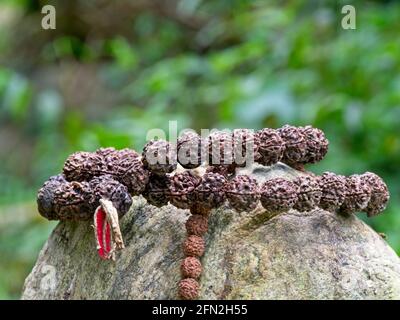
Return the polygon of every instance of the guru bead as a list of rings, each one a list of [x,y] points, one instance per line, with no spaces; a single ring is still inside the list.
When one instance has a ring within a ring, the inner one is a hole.
[[[65,175],[60,175],[62,174],[50,177],[48,181],[45,182],[38,192],[37,199],[38,210],[40,214],[44,217],[49,220],[57,220],[58,216],[54,208],[54,194],[55,190],[63,184],[67,183],[64,176]]]
[[[361,175],[361,180],[369,186],[371,190],[371,197],[366,208],[363,210],[367,213],[368,217],[374,216],[382,212],[386,207],[390,197],[389,191],[387,186],[383,180],[377,175],[371,172],[367,172]]]
[[[275,178],[265,182],[261,187],[260,192],[261,197],[260,199],[263,206],[268,212],[275,213],[280,213],[286,211],[290,209],[294,206],[298,199],[298,188],[293,182],[280,178]]]
[[[345,199],[346,195],[346,178],[343,176],[335,174],[331,172],[324,172],[319,178],[319,184],[322,192],[319,207],[323,209],[328,211],[333,212],[339,209],[343,203]]]
[[[293,181],[298,187],[298,199],[293,208],[301,212],[309,211],[317,207],[319,204],[322,194],[318,178],[313,176],[300,176]]]
[[[197,298],[199,294],[200,286],[198,282],[195,279],[191,278],[185,278],[180,281],[178,285],[178,293],[181,298],[185,300],[193,300]]]
[[[197,176],[190,171],[185,171],[180,173],[177,173],[170,177],[169,188],[169,192],[170,200],[171,204],[178,208],[185,209],[189,209],[194,203],[194,192],[197,186],[200,184],[201,178]]]
[[[328,150],[329,142],[326,138],[322,130],[315,128],[311,126],[307,126],[301,129],[306,141],[306,151],[304,156],[301,162],[305,164],[306,163],[315,163],[321,161],[325,156]]]
[[[202,267],[201,263],[199,259],[195,257],[187,257],[182,261],[181,266],[181,273],[184,278],[189,278],[198,279],[200,276],[202,271]]]
[[[189,131],[184,133],[178,138],[177,143],[177,157],[178,161],[183,168],[188,169],[193,169],[198,167],[202,162],[202,149],[204,144],[200,136],[196,133]]]
[[[256,135],[259,142],[259,146],[258,151],[259,155],[256,160],[259,163],[265,166],[270,166],[276,163],[282,159],[283,153],[285,149],[285,143],[284,141],[275,129],[265,128],[264,129],[257,131]]]
[[[132,198],[130,195],[126,186],[113,179],[112,175],[104,175],[93,179],[88,183],[92,191],[92,196],[89,202],[93,206],[94,210],[100,205],[100,199],[106,199],[111,201],[117,210],[119,217],[121,217],[128,212],[132,204]]]
[[[230,206],[239,212],[246,211],[250,211],[254,210],[257,206],[258,202],[260,198],[257,181],[253,178],[246,175],[238,175],[227,183],[225,189],[226,196],[229,202]]]
[[[302,162],[306,153],[307,143],[303,131],[299,128],[290,125],[286,125],[281,128],[277,130],[278,133],[284,142],[285,144],[285,149],[283,155],[282,162],[291,165]]]
[[[197,186],[195,192],[195,196],[197,204],[205,208],[211,209],[216,208],[220,206],[224,203],[225,199],[225,187],[226,179],[222,174],[208,172],[203,175],[201,179],[201,183]]]
[[[170,142],[162,140],[151,140],[144,147],[142,155],[143,159],[142,160],[146,168],[150,170],[154,174],[163,175],[171,172],[175,170],[177,166],[177,164],[175,148]]]
[[[169,200],[169,187],[170,183],[169,178],[165,175],[156,175],[152,174],[149,179],[149,182],[146,187],[142,195],[147,201],[150,204],[157,207],[161,207],[167,205]]]
[[[203,238],[199,236],[194,235],[190,235],[185,241],[183,245],[183,249],[185,256],[191,256],[200,257],[203,255],[205,248],[205,243]]]
[[[349,214],[364,210],[367,206],[371,198],[371,189],[369,185],[362,179],[360,175],[352,175],[346,178],[346,196],[344,201],[340,209],[341,212]]]

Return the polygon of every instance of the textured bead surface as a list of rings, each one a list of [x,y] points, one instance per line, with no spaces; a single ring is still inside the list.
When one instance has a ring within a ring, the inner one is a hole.
[[[306,153],[307,143],[303,132],[300,128],[288,125],[286,125],[281,128],[277,130],[277,131],[285,144],[285,149],[283,153],[282,162],[287,163],[285,164],[291,165],[302,162]]]
[[[227,166],[234,164],[233,147],[233,143],[232,136],[230,133],[222,131],[216,131],[209,135],[208,140],[208,160],[210,166],[216,166],[220,165]]]
[[[202,267],[201,263],[199,259],[195,257],[187,257],[182,261],[181,266],[181,272],[183,277],[185,277],[197,279],[200,277],[202,271]]]
[[[132,204],[132,198],[128,192],[128,188],[124,185],[115,180],[111,175],[105,175],[92,179],[89,183],[91,190],[91,197],[89,201],[90,206],[92,207],[93,211],[100,205],[100,199],[106,199],[111,201],[116,209],[120,217],[127,213]]]
[[[324,172],[319,178],[319,182],[322,194],[319,205],[322,209],[333,212],[339,209],[343,203],[345,199],[346,195],[346,178],[341,175],[337,175],[331,172]]]
[[[297,178],[293,181],[298,187],[298,199],[293,208],[301,212],[309,211],[318,207],[322,194],[321,189],[319,183],[319,178],[312,176],[302,176]]]
[[[225,188],[226,178],[218,173],[213,173],[209,172],[204,174],[201,179],[201,183],[196,187],[195,193],[195,197],[197,204],[205,208],[210,208],[208,209],[216,208],[220,206],[224,203],[225,199]]]
[[[185,241],[183,245],[183,250],[185,255],[188,256],[193,256],[200,257],[203,255],[205,247],[205,243],[203,238],[199,236],[194,235],[190,235]]]
[[[371,189],[367,183],[361,179],[361,175],[352,175],[346,178],[346,196],[344,201],[340,209],[340,211],[347,214],[354,213],[364,210],[367,206],[371,198]]]
[[[371,197],[366,208],[363,210],[367,213],[368,217],[374,216],[384,211],[390,198],[390,196],[388,188],[384,181],[377,175],[370,172],[365,172],[361,177],[362,181],[370,187],[371,191]]]
[[[189,209],[195,202],[195,196],[194,192],[196,187],[200,184],[201,178],[197,176],[190,171],[183,171],[185,172],[177,173],[170,177],[169,190],[170,202],[175,206],[182,209]]]
[[[198,282],[195,279],[191,278],[185,278],[180,281],[178,287],[178,293],[181,298],[185,300],[193,300],[197,298],[199,294],[200,286]]]
[[[230,206],[239,212],[244,211],[250,211],[256,208],[260,198],[257,181],[249,176],[244,175],[240,175],[227,182],[225,190],[226,196],[229,202]]]
[[[185,224],[188,235],[193,235],[202,236],[207,232],[208,228],[208,217],[204,215],[194,214],[196,215],[191,215],[188,219]]]
[[[280,178],[275,178],[265,182],[261,187],[260,192],[261,198],[261,202],[264,208],[269,212],[274,213],[278,213],[286,211],[290,209],[294,206],[297,201],[298,197],[298,188],[293,182]]]
[[[147,201],[148,203],[157,207],[161,207],[168,204],[169,198],[169,189],[170,181],[168,176],[164,175],[156,175],[152,174],[149,179],[149,183],[148,183],[144,192],[143,191],[143,196]]]
[[[103,158],[99,155],[95,153],[87,152],[75,152],[69,156],[65,162],[63,172],[65,176],[68,181],[87,181],[94,177],[102,174],[103,164]]]
[[[285,143],[277,131],[273,129],[266,128],[261,130],[257,131],[256,135],[259,142],[259,146],[258,150],[259,156],[257,156],[257,162],[265,166],[270,166],[276,163],[282,159],[283,153],[285,149]]]
[[[145,146],[142,154],[143,160],[142,160],[146,168],[147,168],[154,174],[165,175],[163,174],[169,173],[175,170],[177,166],[176,151],[174,146],[170,142],[163,140],[150,140]]]
[[[92,196],[92,191],[90,187],[88,182],[82,181],[84,182],[68,182],[59,185],[59,187],[55,189],[54,194],[54,209],[57,214],[59,220],[87,220],[91,219],[94,213],[93,205],[90,205],[90,200]]]
[[[312,126],[307,126],[301,129],[306,141],[306,151],[304,156],[301,162],[306,163],[315,163],[320,161],[324,158],[328,151],[329,141],[327,140],[323,131],[317,128],[313,128]]]
[[[259,141],[258,137],[252,130],[246,129],[236,129],[232,131],[233,146],[233,150],[234,164],[239,167],[245,167],[247,163],[251,163],[257,161],[260,156],[258,151],[259,147]]]
[[[189,131],[184,133],[178,138],[177,143],[177,157],[178,161],[182,167],[188,169],[192,169],[198,167],[202,162],[202,148],[205,146],[201,138],[198,134],[194,132]]]
[[[44,217],[49,220],[55,220],[59,219],[58,215],[54,208],[54,191],[58,188],[63,184],[68,183],[62,174],[50,177],[48,181],[45,182],[38,192],[37,199],[38,210],[40,214]]]
[[[149,172],[144,166],[138,154],[134,150],[128,149],[124,149],[113,153],[108,154],[105,158],[104,162],[106,166],[105,172],[112,175],[118,181],[126,186],[131,194],[132,195],[138,195],[143,192],[149,180]]]

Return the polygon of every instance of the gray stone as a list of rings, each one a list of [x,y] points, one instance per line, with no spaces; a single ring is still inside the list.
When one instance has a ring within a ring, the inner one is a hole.
[[[237,213],[225,207],[213,211],[210,218],[210,226],[206,239],[207,248],[202,260],[204,271],[201,280],[200,299],[400,299],[400,259],[379,235],[355,216],[343,216],[317,209],[311,212],[301,213],[294,210],[275,216],[268,216],[260,207],[250,213]],[[90,223],[74,222],[62,222],[58,224],[41,251],[36,264],[25,282],[22,299],[177,299],[177,284],[180,278],[180,263],[183,257],[181,247],[185,237],[185,222],[189,215],[188,210],[180,210],[170,205],[160,209],[146,204],[142,197],[136,197],[131,210],[121,221],[121,229],[127,248],[117,254],[117,262],[100,260],[95,249],[94,233]],[[250,173],[260,181],[278,176],[293,178],[302,173],[283,165],[279,164],[271,168],[257,166],[242,170],[246,173]]]

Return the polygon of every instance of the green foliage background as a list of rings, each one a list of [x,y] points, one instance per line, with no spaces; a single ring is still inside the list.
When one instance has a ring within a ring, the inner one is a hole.
[[[59,172],[67,155],[75,150],[93,150],[101,146],[130,147],[140,150],[145,141],[147,130],[153,128],[168,129],[168,120],[177,120],[179,128],[247,128],[277,127],[287,123],[298,125],[311,124],[324,130],[330,141],[330,152],[322,162],[310,168],[318,174],[326,170],[346,174],[375,171],[387,181],[392,195],[390,205],[383,215],[367,221],[377,232],[384,232],[393,248],[400,254],[400,174],[398,167],[400,160],[400,4],[396,1],[315,1],[297,0],[277,1],[224,0],[126,1],[54,1],[2,0],[0,4],[0,298],[18,298],[24,279],[31,269],[39,251],[55,224],[42,219],[36,212],[35,192],[48,177]],[[40,28],[41,9],[44,4],[53,4],[57,11],[57,29],[46,31]],[[341,9],[344,4],[354,4],[357,14],[357,30],[341,29]]]

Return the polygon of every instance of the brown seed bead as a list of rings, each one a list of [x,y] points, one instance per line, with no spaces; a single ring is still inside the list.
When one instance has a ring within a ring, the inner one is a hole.
[[[183,168],[189,169],[193,169],[198,167],[202,162],[202,148],[204,148],[204,144],[200,136],[196,132],[187,131],[180,136],[177,141],[177,157],[179,162]]]
[[[298,199],[293,208],[301,212],[309,211],[316,208],[319,204],[322,194],[321,189],[319,184],[319,180],[317,177],[309,176],[303,176],[296,178],[293,182],[298,186],[299,190],[298,195]]]
[[[250,211],[254,210],[257,206],[260,198],[257,181],[249,176],[243,175],[238,175],[227,183],[225,188],[225,192],[230,205],[234,209],[239,212],[246,211]]]
[[[276,163],[282,159],[283,153],[285,149],[285,143],[277,131],[278,130],[268,128],[264,128],[264,129],[257,131],[256,135],[259,142],[259,146],[258,150],[259,156],[256,157],[257,162],[265,166],[270,166]]]
[[[197,298],[198,298],[200,287],[199,283],[194,279],[192,278],[185,278],[180,281],[178,287],[179,295],[182,299],[187,300],[193,300]]]
[[[196,215],[191,215],[186,222],[186,229],[188,234],[191,235],[202,236],[207,232],[208,228],[208,217],[207,217],[203,215],[195,214]]]
[[[204,239],[198,236],[194,235],[190,235],[185,241],[183,245],[183,250],[185,255],[188,256],[193,256],[200,257],[203,255],[205,248],[205,244]]]
[[[239,167],[245,167],[247,163],[250,163],[254,161],[258,160],[260,155],[258,151],[259,147],[259,141],[258,137],[252,130],[246,129],[235,129],[232,134],[233,144],[233,148],[234,164]]]
[[[298,197],[298,188],[293,182],[280,178],[275,178],[265,182],[261,187],[260,192],[261,198],[261,202],[263,206],[268,212],[275,213],[280,213],[286,211],[290,209],[294,206],[297,201]]]
[[[367,214],[369,218],[380,213],[385,209],[390,198],[390,196],[388,188],[384,181],[377,175],[371,172],[367,172],[361,175],[361,179],[371,188],[371,198],[367,206],[364,210]]]
[[[57,214],[58,220],[87,220],[91,219],[94,213],[93,207],[90,204],[90,200],[92,196],[92,191],[88,182],[73,182],[68,182],[59,185],[59,187],[55,189],[53,194],[54,200],[54,210]]]
[[[197,203],[202,207],[211,209],[216,208],[222,205],[226,199],[225,194],[225,188],[226,178],[218,173],[212,173],[208,172],[210,173],[206,173],[202,176],[201,183],[197,187],[195,191],[195,195]]]
[[[104,161],[107,167],[106,171],[110,174],[117,180],[121,183],[127,186],[129,191],[131,195],[137,195],[141,194],[144,190],[149,180],[149,172],[144,166],[140,158],[137,153],[133,150],[129,149],[118,150],[116,153],[111,153],[106,157]]]
[[[175,170],[177,166],[176,149],[174,145],[167,141],[161,140],[151,140],[144,147],[142,155],[143,159],[142,160],[146,168],[150,170],[154,174],[163,175],[171,172]]]
[[[49,180],[45,182],[38,192],[37,199],[38,210],[40,214],[44,217],[49,220],[55,220],[59,219],[58,215],[54,208],[54,191],[58,188],[63,184],[67,183],[64,176],[65,175],[60,175],[62,174],[50,177]]]
[[[147,185],[145,190],[142,195],[146,199],[148,203],[157,207],[161,207],[167,205],[169,200],[169,187],[170,181],[168,176],[156,175],[152,174]]]
[[[93,212],[100,204],[100,199],[107,199],[111,201],[117,210],[119,217],[121,217],[126,214],[129,210],[132,204],[132,198],[128,192],[128,188],[124,185],[115,180],[111,175],[105,175],[92,179],[89,183],[90,187],[92,191],[92,196],[88,203],[92,206]]]
[[[195,203],[194,199],[195,195],[194,192],[196,187],[200,184],[201,178],[197,176],[190,171],[183,171],[185,172],[178,173],[170,177],[169,187],[169,191],[170,203],[178,208],[184,209],[188,209]]]
[[[103,164],[103,158],[99,155],[95,153],[87,152],[77,152],[70,155],[65,162],[63,172],[65,176],[68,181],[88,181],[94,177],[102,174]]]
[[[200,276],[202,271],[202,267],[201,263],[199,259],[195,257],[187,257],[182,261],[181,266],[181,272],[183,277],[186,278],[191,278],[198,279]]]
[[[367,183],[361,179],[361,175],[352,175],[346,178],[346,196],[344,201],[340,209],[341,212],[349,214],[364,210],[367,206],[371,198],[371,189]]]
[[[333,212],[339,209],[343,203],[345,199],[346,195],[346,177],[329,172],[324,172],[319,178],[319,182],[321,190],[321,197],[319,205],[322,209]]]
[[[286,125],[281,128],[277,130],[277,131],[285,144],[285,149],[283,154],[282,161],[283,162],[289,165],[297,164],[302,162],[306,153],[307,143],[303,131],[299,128],[290,125]]]
[[[306,151],[304,156],[302,160],[303,163],[315,163],[320,161],[324,158],[328,151],[329,142],[325,136],[322,130],[315,128],[311,126],[307,126],[301,129],[306,141]]]
[[[222,131],[217,131],[209,135],[208,140],[208,158],[210,166],[229,166],[234,164],[232,135],[230,133]]]

